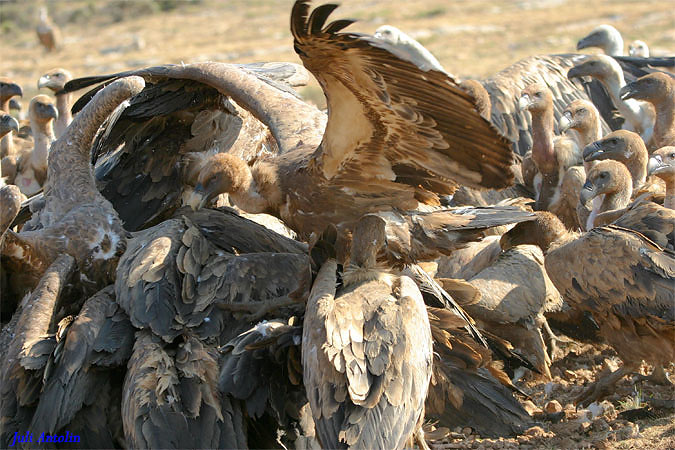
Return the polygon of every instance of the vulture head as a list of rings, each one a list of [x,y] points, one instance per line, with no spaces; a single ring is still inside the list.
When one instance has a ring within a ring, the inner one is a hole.
[[[394,45],[398,44],[402,41],[406,42],[407,35],[397,28],[393,26],[389,25],[382,25],[374,32],[374,37]]]
[[[645,181],[647,167],[648,153],[644,142],[640,136],[633,132],[625,130],[617,130],[586,146],[583,151],[583,158],[585,162],[598,161],[611,159],[624,163],[631,174],[634,188],[640,185]]]
[[[201,208],[207,205],[219,195],[225,193],[236,193],[247,188],[251,183],[252,178],[250,170],[246,163],[236,156],[225,153],[218,153],[205,160],[200,171],[198,172],[197,181],[194,192],[195,194],[195,200],[190,203],[193,208]]]
[[[22,108],[21,102],[14,98],[11,98],[9,102],[9,107],[10,111],[13,110],[19,113],[21,112]]]
[[[49,97],[44,95],[38,95],[32,99],[29,105],[29,117],[32,125],[34,123],[40,126],[46,127],[50,122],[58,117],[58,113],[56,108]]]
[[[646,43],[640,40],[635,40],[629,44],[629,55],[632,57],[642,57],[646,58],[650,55],[648,47]]]
[[[552,95],[548,87],[540,83],[535,83],[528,86],[521,92],[521,96],[519,100],[519,106],[520,110],[527,110],[531,112],[542,112],[552,107],[553,102]]]
[[[578,41],[576,48],[578,50],[592,47],[596,47],[602,49],[606,55],[619,56],[623,55],[623,40],[619,31],[611,25],[604,24],[595,28],[585,37]]]
[[[378,253],[386,243],[386,224],[384,219],[376,215],[369,214],[362,217],[357,223],[352,233],[352,238],[350,264],[354,266],[367,269],[375,267]]]
[[[66,83],[72,79],[72,76],[70,72],[62,68],[53,69],[41,76],[38,82],[38,89],[47,88],[51,90],[55,93],[57,93],[63,89]]]
[[[596,131],[600,125],[599,114],[596,107],[588,100],[578,99],[571,102],[564,111],[559,123],[560,132],[563,133],[569,129],[573,129],[583,133]]]
[[[619,64],[612,57],[605,55],[600,54],[596,55],[593,55],[583,59],[568,71],[567,76],[570,79],[587,76],[602,80],[607,80],[619,78],[619,75],[622,74],[622,70]]]
[[[22,90],[20,86],[9,79],[4,77],[0,77],[0,104],[4,107],[1,109],[5,110],[4,105],[9,102],[10,99],[15,96],[22,96],[23,94]]]
[[[654,175],[662,179],[667,182],[675,182],[675,146],[665,146],[653,152],[648,163],[648,171],[649,175]]]
[[[631,175],[625,165],[617,161],[611,160],[605,160],[597,163],[589,172],[580,194],[580,202],[585,205],[594,198],[600,195],[618,195],[629,201],[632,192],[632,180]]]
[[[19,128],[19,124],[13,116],[8,113],[0,111],[0,138],[4,136],[8,133],[12,131],[18,132]]]
[[[483,85],[479,81],[471,79],[465,79],[460,84],[460,88],[471,96],[474,100],[477,110],[485,119],[489,121],[491,116],[491,100],[489,94]]]
[[[536,245],[540,247],[545,254],[549,250],[549,245],[567,232],[564,225],[556,215],[547,211],[534,211],[536,216],[535,220],[519,223],[506,233],[500,239],[500,246],[504,252],[518,245]]]
[[[655,72],[644,76],[633,82],[627,84],[620,90],[619,94],[622,100],[633,99],[648,101],[652,103],[658,103],[660,99],[666,98],[668,95],[672,96],[675,92],[675,79],[663,72]]]

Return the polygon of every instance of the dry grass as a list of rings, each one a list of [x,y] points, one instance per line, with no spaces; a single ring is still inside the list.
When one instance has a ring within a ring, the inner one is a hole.
[[[298,60],[292,49],[292,42],[288,24],[292,0],[145,0],[121,1],[77,0],[41,1],[21,0],[11,3],[0,0],[0,13],[2,37],[0,74],[14,78],[24,87],[27,100],[36,94],[36,82],[41,74],[54,67],[66,67],[76,76],[105,73],[157,64],[216,60],[230,62],[248,62],[268,60]],[[675,46],[675,9],[670,1],[588,0],[414,0],[394,2],[387,0],[344,0],[336,16],[360,19],[351,29],[369,33],[384,23],[396,25],[420,41],[432,51],[449,71],[461,77],[485,77],[529,54],[573,52],[577,40],[599,23],[611,23],[622,31],[627,42],[637,38],[645,40],[655,52],[670,53]],[[64,44],[58,52],[48,55],[38,44],[34,30],[39,7],[45,4],[63,31]],[[311,88],[305,93],[312,97],[320,97],[320,92]]]

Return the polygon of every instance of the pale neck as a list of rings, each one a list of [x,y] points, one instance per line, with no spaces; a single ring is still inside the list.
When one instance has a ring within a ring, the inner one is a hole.
[[[664,207],[671,209],[675,209],[675,176],[665,180],[666,190],[664,202]]]
[[[31,120],[31,128],[33,131],[34,147],[30,157],[32,167],[39,169],[43,169],[47,167],[47,161],[50,147],[55,138],[51,120],[47,123],[36,123]]]
[[[635,190],[640,186],[645,183],[647,173],[646,164],[639,161],[635,155],[628,160],[626,165],[629,170],[631,177],[633,181],[633,189]]]
[[[600,122],[595,118],[592,122],[584,125],[584,126],[575,128],[580,138],[580,147],[582,148],[602,138],[602,134]]]
[[[56,97],[56,107],[59,115],[55,122],[55,126],[54,126],[57,137],[61,136],[70,123],[72,119],[72,115],[70,109],[70,105],[71,95],[69,92],[68,94],[58,95]]]
[[[653,140],[658,146],[666,145],[670,145],[670,143],[662,143],[661,141],[666,134],[675,128],[675,110],[673,106],[675,103],[675,94],[671,93],[667,96],[659,99],[658,103],[653,103],[656,111]]]
[[[631,197],[632,189],[624,189],[620,191],[605,194],[604,199],[600,207],[600,212],[604,212],[614,210],[625,208],[629,204]]]

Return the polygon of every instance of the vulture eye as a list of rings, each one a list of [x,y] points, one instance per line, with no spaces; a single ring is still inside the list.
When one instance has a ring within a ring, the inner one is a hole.
[[[599,176],[602,180],[603,179],[607,178],[608,174],[607,172],[601,172]]]
[[[675,158],[675,153],[671,153],[667,156],[672,159]]]

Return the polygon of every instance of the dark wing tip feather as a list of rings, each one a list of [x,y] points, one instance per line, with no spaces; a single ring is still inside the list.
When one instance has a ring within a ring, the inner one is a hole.
[[[325,4],[319,6],[313,10],[309,17],[308,26],[309,30],[311,34],[316,34],[321,32],[325,23],[327,19],[330,15],[338,6],[337,4]]]

